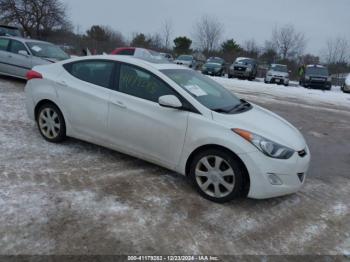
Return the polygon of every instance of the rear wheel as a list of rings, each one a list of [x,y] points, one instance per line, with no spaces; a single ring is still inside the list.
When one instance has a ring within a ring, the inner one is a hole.
[[[243,171],[240,164],[233,155],[221,150],[211,149],[212,150],[207,150],[200,153],[195,156],[191,164],[190,173],[190,179],[201,196],[211,201],[219,203],[224,203],[232,200],[242,195],[243,189]]]
[[[64,118],[61,112],[58,107],[51,103],[47,103],[39,107],[37,118],[37,124],[40,132],[43,137],[48,141],[53,143],[57,143],[63,141],[66,137],[66,128]]]

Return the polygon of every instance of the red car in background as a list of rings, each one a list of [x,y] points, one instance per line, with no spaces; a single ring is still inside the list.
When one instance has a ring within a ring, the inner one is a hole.
[[[143,48],[127,47],[120,47],[111,52],[111,55],[121,55],[134,56],[134,57],[142,59],[151,61],[155,63],[155,62],[162,63],[169,63],[169,61],[165,56],[158,52],[151,50]]]
[[[110,54],[115,55],[125,55],[134,56],[135,54],[135,52],[137,48],[131,47],[120,47],[122,48],[118,48],[111,52],[113,53]]]

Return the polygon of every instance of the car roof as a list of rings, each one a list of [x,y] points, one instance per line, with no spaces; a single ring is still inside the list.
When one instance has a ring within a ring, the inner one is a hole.
[[[51,43],[39,40],[32,39],[28,38],[19,37],[11,36],[2,36],[0,37],[9,39],[13,40],[16,40],[22,42],[29,42],[40,43],[44,43],[53,44]]]
[[[240,57],[236,58],[236,61],[247,60],[254,60],[255,62],[255,59],[246,57]]]
[[[20,28],[15,26],[5,25],[0,24],[0,27],[5,28],[19,30]]]
[[[280,66],[287,67],[287,65],[281,64],[271,64],[271,66]]]
[[[307,68],[312,68],[310,67],[315,68],[313,67],[320,68],[327,68],[325,66],[321,65],[313,64],[315,65],[308,65]]]
[[[123,62],[132,64],[137,66],[146,67],[151,67],[156,70],[176,69],[180,69],[191,70],[183,66],[171,63],[156,63],[142,59],[133,56],[117,55],[95,55],[91,56],[88,56],[72,58],[72,59],[61,62],[62,64],[81,61],[88,60],[109,60],[119,62]]]

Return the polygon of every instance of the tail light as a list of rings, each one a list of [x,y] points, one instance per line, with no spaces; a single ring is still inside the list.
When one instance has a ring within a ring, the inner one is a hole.
[[[26,75],[26,77],[28,81],[34,79],[41,79],[43,78],[42,74],[39,73],[33,70],[30,70]]]

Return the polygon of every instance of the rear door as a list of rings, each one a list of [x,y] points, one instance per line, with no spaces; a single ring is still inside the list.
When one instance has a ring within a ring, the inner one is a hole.
[[[106,132],[108,109],[112,75],[114,75],[115,62],[105,60],[96,60],[92,59],[72,63],[64,65],[65,70],[58,81],[58,93],[60,101],[68,113],[69,121],[75,134],[82,139],[87,138],[93,142],[106,140]]]
[[[24,78],[26,77],[26,73],[32,68],[32,58],[29,54],[29,52],[27,48],[22,42],[15,40],[11,40],[10,43],[9,51],[8,58],[9,56],[10,72],[8,72],[12,75],[18,76],[19,77]],[[19,51],[26,52],[26,56],[25,54],[20,54]]]
[[[9,73],[10,66],[9,63],[9,55],[8,49],[10,45],[10,39],[0,37],[0,73],[10,74]]]

